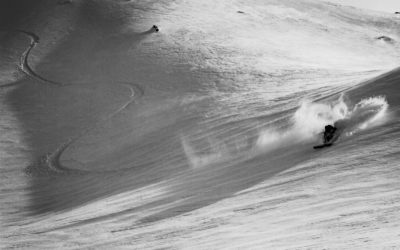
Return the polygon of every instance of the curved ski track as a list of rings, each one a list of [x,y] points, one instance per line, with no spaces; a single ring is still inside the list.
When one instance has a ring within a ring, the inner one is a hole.
[[[28,174],[34,175],[35,172],[40,174],[48,173],[47,169],[54,173],[58,174],[69,173],[89,173],[89,171],[77,170],[72,170],[62,166],[59,160],[63,152],[73,143],[99,125],[111,119],[125,109],[138,98],[142,96],[144,92],[140,85],[132,83],[122,82],[117,82],[117,83],[129,89],[130,93],[129,99],[122,106],[104,118],[99,120],[93,125],[85,129],[80,133],[61,145],[52,152],[45,155],[40,158],[35,165],[28,166],[26,170]],[[34,71],[30,66],[28,62],[28,59],[31,52],[39,42],[39,36],[32,32],[17,29],[19,30],[1,30],[0,32],[14,32],[24,34],[30,38],[30,44],[20,57],[19,68],[26,76],[40,81],[41,82],[58,86],[59,87],[74,85],[46,79]],[[11,83],[0,85],[1,88],[15,85],[20,82],[13,82]],[[109,171],[101,171],[105,173]],[[43,173],[42,170],[46,171]]]

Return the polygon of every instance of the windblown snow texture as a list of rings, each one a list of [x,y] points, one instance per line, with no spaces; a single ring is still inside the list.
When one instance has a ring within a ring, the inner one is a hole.
[[[170,248],[186,249],[241,248],[248,249],[399,248],[399,140],[400,22],[398,15],[375,12],[310,0],[226,1],[95,1],[5,0],[0,3],[0,144],[1,246],[5,248],[40,249],[114,249],[129,248],[147,249]],[[326,124],[335,124],[341,135],[331,147],[314,151],[313,146],[322,143],[321,133]]]

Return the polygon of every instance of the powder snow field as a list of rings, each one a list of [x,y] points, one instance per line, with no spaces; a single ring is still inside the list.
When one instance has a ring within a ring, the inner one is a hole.
[[[5,0],[0,5],[0,210],[1,226],[0,247],[6,249],[339,249],[371,249],[400,248],[400,185],[398,181],[400,132],[399,120],[400,104],[400,20],[399,16],[311,0],[129,1],[83,0],[51,1]],[[342,135],[333,146],[318,151],[312,147],[321,143],[321,132],[326,124],[335,124]],[[159,33],[153,30],[152,25],[158,25]]]

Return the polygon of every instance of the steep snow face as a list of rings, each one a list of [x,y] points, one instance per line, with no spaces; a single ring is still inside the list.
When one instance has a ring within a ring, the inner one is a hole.
[[[5,229],[1,239],[6,248],[168,248],[270,248],[379,247],[383,238],[387,247],[398,245],[398,201],[399,111],[398,70],[365,83],[359,83],[399,65],[400,20],[393,16],[309,0],[233,0],[117,1],[93,0],[51,1],[10,0],[10,13],[1,8],[1,52],[4,57],[0,69],[0,140],[2,220]],[[319,134],[325,124],[341,122],[343,133],[336,145],[324,151],[313,151],[312,146],[319,142]],[[161,29],[157,33],[151,29],[154,24]]]

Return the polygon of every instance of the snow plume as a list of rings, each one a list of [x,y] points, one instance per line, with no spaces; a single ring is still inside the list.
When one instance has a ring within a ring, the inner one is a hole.
[[[261,132],[257,142],[258,147],[268,151],[269,150],[279,148],[283,146],[295,143],[306,142],[314,139],[319,134],[323,132],[325,126],[329,124],[338,127],[338,129],[345,131],[348,136],[359,130],[367,128],[382,120],[389,105],[384,96],[370,97],[362,100],[352,107],[344,101],[344,97],[342,94],[339,99],[331,103],[317,103],[304,100],[292,117],[292,125],[285,129],[269,128]]]

